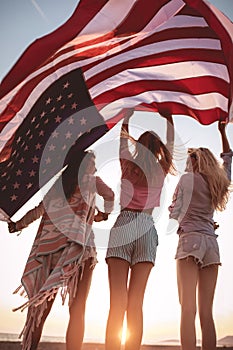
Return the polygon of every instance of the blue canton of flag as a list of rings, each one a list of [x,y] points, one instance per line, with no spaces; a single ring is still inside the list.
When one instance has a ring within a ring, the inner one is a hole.
[[[40,97],[31,109],[24,121],[15,134],[11,149],[11,155],[5,162],[1,163],[0,172],[0,206],[10,217],[14,214],[44,185],[64,167],[64,162],[69,150],[75,147],[77,151],[88,147],[100,137],[108,130],[101,116],[91,101],[84,82],[81,70],[78,69],[63,76],[52,84]]]

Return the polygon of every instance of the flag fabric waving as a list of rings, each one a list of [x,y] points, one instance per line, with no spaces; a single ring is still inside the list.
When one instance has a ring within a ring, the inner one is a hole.
[[[26,202],[35,193],[46,184],[65,166],[67,157],[72,153],[86,148],[100,137],[108,130],[101,116],[93,105],[87,92],[81,70],[77,69],[64,75],[49,86],[32,107],[24,120],[17,129],[11,147],[11,156],[6,160],[0,164],[1,176],[1,208],[10,216]],[[89,135],[90,129],[93,132]],[[78,138],[79,142],[75,143]]]
[[[61,165],[53,166],[51,154],[56,150],[60,155],[67,151],[75,141],[82,148],[91,144],[122,118],[125,108],[163,112],[168,112],[174,115],[187,115],[206,125],[221,119],[227,121],[232,120],[233,26],[231,21],[213,6],[204,0],[126,0],[122,1],[108,0],[81,0],[73,14],[67,22],[53,32],[37,40],[30,45],[3,80],[0,87],[0,177],[0,206],[8,215],[12,215],[52,176],[58,171]],[[70,127],[75,120],[77,127],[70,140]],[[57,131],[58,120],[62,121],[62,130]],[[57,133],[61,137],[55,145]],[[63,92],[69,86],[72,91]],[[93,113],[87,113],[88,106]],[[64,143],[68,136],[70,143]],[[86,102],[82,103],[84,93]],[[63,153],[59,147],[64,146]],[[44,132],[44,136],[39,135]]]

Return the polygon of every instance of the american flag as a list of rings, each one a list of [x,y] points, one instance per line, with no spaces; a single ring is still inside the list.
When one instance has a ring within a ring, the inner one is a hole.
[[[30,110],[27,116],[16,131],[11,148],[11,156],[0,164],[1,188],[1,195],[0,200],[1,208],[10,216],[24,204],[41,188],[65,166],[67,155],[71,152],[78,151],[87,147],[94,142],[107,131],[105,124],[101,116],[93,105],[85,86],[81,70],[77,69],[64,75],[53,83],[42,94]],[[79,139],[78,145],[75,141]]]
[[[49,163],[51,156],[58,145],[52,142],[36,151],[34,160],[27,164],[18,162],[28,151],[24,149],[27,145],[31,152],[41,140],[39,134],[35,135],[38,122],[48,121],[45,128],[45,143],[56,135],[56,125],[52,108],[54,99],[59,97],[59,93],[53,93],[50,101],[48,91],[60,81],[64,83],[68,74],[69,78],[82,68],[85,84],[76,83],[78,91],[87,88],[97,119],[94,124],[107,125],[105,131],[93,135],[92,126],[87,125],[87,129],[76,132],[77,144],[83,141],[89,145],[121,119],[125,108],[166,112],[176,115],[182,114],[194,118],[203,124],[210,124],[220,119],[227,121],[231,118],[232,94],[233,54],[233,24],[228,18],[205,0],[126,0],[122,1],[108,0],[81,0],[73,14],[67,22],[53,32],[37,40],[29,46],[1,83],[0,96],[0,158],[2,163],[0,191],[6,191],[5,186],[18,186],[18,181],[13,181],[13,173],[17,167],[26,173],[32,170],[30,165],[40,161],[40,173],[45,174],[42,183],[46,182],[50,175],[56,172],[59,167],[53,170],[53,165]],[[6,201],[12,215],[31,196],[39,184],[34,186],[31,175],[25,184],[28,195],[22,199],[20,195],[16,198],[9,192],[0,203],[2,209],[6,208]],[[77,119],[79,126],[82,118],[71,108],[69,116],[65,118],[67,122]],[[43,113],[45,106],[47,115],[42,117],[39,113]],[[35,114],[38,110],[36,123],[32,122]],[[68,134],[63,133],[62,145]],[[80,139],[80,133],[85,132],[85,136]],[[32,137],[28,146],[25,142]],[[22,155],[18,152],[19,147],[23,151]],[[75,139],[68,146],[67,150]]]

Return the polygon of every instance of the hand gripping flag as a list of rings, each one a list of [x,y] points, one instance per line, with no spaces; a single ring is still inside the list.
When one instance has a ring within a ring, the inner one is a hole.
[[[33,42],[26,50],[3,80],[0,89],[0,194],[0,207],[11,217],[43,185],[61,169],[65,154],[74,143],[81,149],[87,147],[104,134],[122,118],[125,108],[146,111],[168,112],[174,115],[187,115],[206,125],[219,120],[228,121],[232,119],[233,25],[231,21],[213,6],[204,0],[126,0],[122,1],[108,0],[81,0],[73,14],[67,22],[53,32]]]

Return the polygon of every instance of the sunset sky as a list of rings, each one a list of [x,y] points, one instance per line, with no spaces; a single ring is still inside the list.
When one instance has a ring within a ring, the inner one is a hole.
[[[179,339],[179,329],[180,307],[178,301],[176,281],[176,267],[174,258],[178,237],[169,223],[167,208],[170,202],[178,177],[168,177],[166,187],[162,197],[162,211],[154,211],[154,218],[159,237],[159,244],[156,262],[149,279],[144,302],[144,332],[143,343],[152,344],[165,339]],[[1,56],[0,71],[0,80],[4,77],[21,54],[31,42],[58,27],[70,16],[77,4],[76,0],[1,0],[0,5]],[[120,168],[118,160],[119,133],[121,125],[117,125],[103,138],[92,147],[96,154],[98,173],[104,180],[116,193],[116,203],[114,213],[107,222],[94,224],[94,229],[98,251],[98,263],[95,269],[87,306],[85,340],[98,341],[104,342],[105,328],[108,314],[109,298],[107,268],[105,257],[109,231],[118,214]],[[20,333],[25,322],[26,312],[12,312],[13,308],[21,305],[24,301],[21,296],[11,294],[18,286],[39,222],[35,222],[22,232],[21,236],[10,235],[5,223],[0,222],[0,279],[1,283],[0,294],[0,332],[13,333]],[[214,305],[214,312],[218,339],[228,335],[233,335],[233,253],[233,196],[232,194],[227,208],[224,212],[216,214],[216,220],[220,225],[218,231],[222,265],[219,270],[219,274]],[[175,138],[176,159],[179,172],[183,172],[185,148],[190,147],[209,147],[218,158],[221,151],[221,144],[216,123],[208,126],[203,126],[189,117],[175,116],[174,121],[176,133]],[[59,295],[44,327],[43,335],[64,336],[68,320],[68,312],[67,305],[62,308]],[[145,129],[152,128],[164,138],[165,134],[165,122],[158,114],[136,112],[132,120],[134,127],[130,130],[135,138]],[[233,19],[233,0],[213,0],[209,1],[224,12],[229,18]],[[41,198],[36,197],[13,218],[18,219],[28,210],[36,205]],[[233,149],[233,123],[227,127],[228,138]],[[198,318],[197,320],[198,336],[200,335]]]

